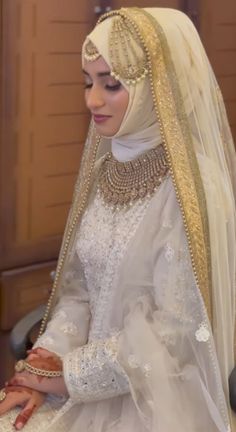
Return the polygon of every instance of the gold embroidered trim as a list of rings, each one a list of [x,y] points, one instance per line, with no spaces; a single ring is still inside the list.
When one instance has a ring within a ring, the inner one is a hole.
[[[143,10],[135,8],[112,11],[102,16],[99,22],[110,16],[121,15],[127,18],[139,35],[146,56],[153,98],[168,163],[177,198],[182,212],[184,226],[188,241],[194,275],[202,295],[210,320],[212,319],[211,296],[211,269],[209,231],[205,195],[185,114],[175,71],[167,41],[162,28],[150,14]],[[66,260],[66,256],[76,227],[84,210],[88,197],[99,140],[91,127],[83,157],[82,167],[76,187],[71,211],[65,232],[53,288],[47,307],[40,331],[40,335],[45,328],[55,297]]]
[[[166,177],[168,173],[168,166],[163,146],[159,145],[157,148],[150,150],[133,161],[123,162],[117,161],[112,155],[112,153],[108,153],[103,163],[98,184],[98,189],[106,203],[120,207],[131,205],[138,200],[142,200],[147,196],[151,196]]]
[[[88,135],[84,148],[79,175],[75,185],[71,208],[64,233],[63,240],[60,252],[54,281],[52,289],[41,324],[39,332],[39,338],[43,333],[50,316],[51,311],[56,301],[56,295],[60,287],[60,284],[64,269],[66,265],[68,256],[68,252],[74,237],[82,215],[87,202],[92,181],[92,175],[95,164],[96,157],[101,138],[96,132],[95,126],[91,122]]]
[[[150,64],[150,79],[154,102],[166,152],[171,174],[177,197],[181,210],[191,258],[194,275],[202,296],[210,322],[212,318],[212,294],[210,242],[207,210],[205,194],[187,119],[175,69],[166,37],[161,26],[152,15],[144,10],[135,8],[132,12],[132,17],[136,22],[143,36],[148,42]]]
[[[205,194],[186,115],[175,69],[166,37],[161,26],[152,15],[143,9],[135,8],[122,9],[118,11],[111,11],[101,17],[100,21],[112,16],[125,16],[127,21],[136,30],[146,55],[152,94],[161,134],[178,202],[180,206],[189,247],[194,275],[202,296],[210,321],[212,320],[211,277],[211,266],[210,243],[207,211]]]

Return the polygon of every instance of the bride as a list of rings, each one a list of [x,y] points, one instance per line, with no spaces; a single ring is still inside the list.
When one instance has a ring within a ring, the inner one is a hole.
[[[228,378],[234,366],[235,279],[236,245],[234,186],[235,182],[235,152],[220,91],[196,30],[190,20],[181,12],[169,9],[148,9],[129,8],[111,12],[102,17],[83,44],[82,59],[85,82],[85,99],[92,118],[59,259],[55,283],[39,338],[26,359],[17,363],[15,375],[0,393],[0,430],[6,432],[24,427],[24,431],[143,432],[228,432],[233,429],[233,417],[229,403]]]

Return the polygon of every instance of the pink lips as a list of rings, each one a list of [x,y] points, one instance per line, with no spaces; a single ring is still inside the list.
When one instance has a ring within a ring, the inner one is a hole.
[[[96,124],[97,123],[102,123],[107,120],[107,119],[111,117],[112,116],[107,116],[103,115],[93,114],[93,118]]]

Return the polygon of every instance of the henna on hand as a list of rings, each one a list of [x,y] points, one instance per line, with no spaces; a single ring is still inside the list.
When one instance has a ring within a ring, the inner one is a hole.
[[[18,430],[22,429],[32,415],[36,408],[36,407],[35,403],[33,406],[27,409],[22,411],[18,416],[15,421],[14,426],[17,430]]]
[[[56,355],[52,353],[48,352],[46,357],[41,357],[35,354],[28,358],[25,362],[27,364],[33,368],[38,369],[42,371],[51,372],[62,372],[62,360]],[[33,383],[36,382],[40,383],[44,380],[53,377],[45,375],[45,377],[39,373],[37,375],[37,370],[34,373],[34,370],[29,370],[27,369],[17,372],[9,382],[9,385],[33,386],[33,388],[35,387]]]
[[[43,404],[45,396],[41,392],[37,391],[32,391],[32,396],[30,397],[22,410],[16,418],[14,425],[14,426],[17,430],[21,430],[28,421],[34,412]]]
[[[62,362],[60,358],[56,356],[52,355],[45,358],[39,357],[31,359],[32,360],[27,360],[27,363],[36,368],[41,369],[47,371],[62,371]]]
[[[33,393],[33,389],[26,387],[21,387],[14,385],[9,386],[5,387],[5,390],[6,394],[13,393],[13,392],[16,393],[26,393],[31,396]]]
[[[54,355],[49,355],[48,357],[44,358],[41,357],[33,358],[32,359],[27,361],[31,366],[36,368],[39,369],[47,371],[62,371],[62,362],[60,358]],[[40,383],[44,380],[48,378],[40,375],[35,374],[35,376],[36,380]]]
[[[45,396],[42,392],[26,387],[8,386],[4,388],[6,394],[6,398],[1,402],[0,407],[0,416],[6,413],[12,409],[16,407],[22,407],[22,411],[20,413],[17,417],[15,424],[17,430],[21,429],[32,414],[34,410],[42,405],[45,398]]]

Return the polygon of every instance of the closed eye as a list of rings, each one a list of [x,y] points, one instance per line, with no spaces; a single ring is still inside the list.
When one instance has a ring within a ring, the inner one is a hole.
[[[106,85],[106,86],[105,88],[110,91],[116,91],[120,89],[121,88],[121,84],[119,81],[117,84],[111,85]]]

